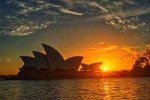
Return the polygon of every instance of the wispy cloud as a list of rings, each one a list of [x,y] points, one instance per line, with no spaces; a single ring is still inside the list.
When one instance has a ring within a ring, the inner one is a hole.
[[[149,43],[145,45],[147,46],[146,47],[150,48],[150,43]]]
[[[93,52],[104,52],[114,50],[118,48],[118,46],[116,45],[106,45],[102,43],[104,42],[102,42],[97,44],[93,47],[87,48]]]
[[[12,60],[8,58],[0,58],[0,62],[11,62]]]
[[[11,59],[7,58],[4,60],[7,62],[11,62]]]
[[[133,55],[135,59],[140,53],[138,51],[142,50],[142,48],[149,47],[149,44],[148,44],[145,46],[127,46],[125,45],[121,46],[117,45],[113,45],[102,42],[98,43],[94,44],[96,45],[92,45],[94,46],[88,49],[92,52],[107,52],[105,51],[110,52],[114,50],[116,51],[114,52],[118,51],[118,53],[122,52],[122,54],[129,55]]]
[[[104,45],[106,43],[104,42],[100,42],[96,44],[100,45]]]
[[[136,53],[138,52],[132,49],[134,47],[130,48],[132,47],[127,47],[125,44],[121,49],[130,54],[137,56],[138,53]]]
[[[0,25],[0,34],[4,34],[16,36],[24,36],[32,34],[39,30],[46,28],[50,25],[55,23],[68,22],[68,20],[72,21],[72,17],[75,20],[81,20],[81,21],[90,19],[93,20],[95,19],[100,20],[104,20],[105,23],[117,29],[124,30],[122,31],[131,30],[138,30],[142,28],[142,30],[150,31],[149,30],[149,19],[147,18],[139,17],[150,13],[150,10],[149,1],[144,0],[142,6],[138,0],[123,0],[119,1],[101,0],[100,1],[94,0],[81,0],[60,0],[56,1],[50,0],[51,1],[45,0],[32,0],[28,1],[12,0],[8,0],[6,1],[2,1],[2,4],[6,6],[0,6],[0,12],[6,12],[5,7],[9,6],[10,7],[6,9],[8,13],[0,13],[1,14]]]
[[[112,50],[117,49],[118,46],[116,45],[109,45],[111,46],[104,47],[98,50],[101,51],[108,51]]]
[[[88,4],[94,7],[96,7],[103,11],[104,13],[108,13],[109,11],[104,7],[95,2],[91,2]]]
[[[61,10],[63,13],[67,13],[68,14],[80,16],[85,15],[82,13],[76,12],[66,9],[62,8]]]

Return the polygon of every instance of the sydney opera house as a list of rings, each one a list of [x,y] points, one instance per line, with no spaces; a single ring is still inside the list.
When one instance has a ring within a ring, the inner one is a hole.
[[[24,63],[18,74],[18,78],[21,79],[44,79],[61,78],[77,78],[86,77],[93,76],[88,73],[91,72],[97,71],[99,70],[99,66],[103,63],[102,62],[94,63],[89,65],[85,64],[82,63],[83,57],[81,56],[74,56],[67,59],[64,59],[62,55],[54,48],[45,44],[42,44],[43,47],[46,53],[47,54],[40,53],[42,52],[32,51],[34,56],[35,57],[25,56],[20,56],[20,57]],[[80,65],[82,66],[81,71],[79,71],[79,67]]]

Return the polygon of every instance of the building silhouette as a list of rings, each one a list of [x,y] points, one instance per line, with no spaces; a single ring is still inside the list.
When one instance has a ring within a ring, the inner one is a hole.
[[[31,68],[36,69],[35,60],[35,58],[28,56],[20,56],[20,57],[24,63],[24,64],[21,69],[24,70],[22,69],[27,69]]]
[[[46,53],[46,55],[50,68],[50,70],[60,69],[59,68],[61,69],[64,62],[64,58],[63,57],[57,50],[52,47],[45,44],[42,44],[43,47]]]
[[[35,63],[35,65],[37,70],[43,69],[48,70],[50,69],[50,67],[48,63],[48,61],[45,54],[35,51],[32,51],[34,56],[35,61],[34,59]]]
[[[46,53],[47,54],[44,54],[40,52],[36,51],[32,51],[34,57],[26,56],[20,56],[20,57],[24,63],[22,67],[21,67],[19,72],[18,73],[18,78],[21,79],[46,79],[59,78],[63,78],[67,77],[72,78],[76,78],[80,76],[85,77],[85,76],[89,74],[87,73],[84,75],[83,71],[85,71],[89,70],[94,72],[95,71],[99,70],[99,66],[103,63],[102,62],[94,63],[87,65],[82,63],[83,57],[84,56],[74,56],[67,59],[63,59],[65,58],[54,48],[48,45],[44,44],[42,44],[43,47]],[[82,65],[82,72],[79,72],[78,70],[80,65]]]

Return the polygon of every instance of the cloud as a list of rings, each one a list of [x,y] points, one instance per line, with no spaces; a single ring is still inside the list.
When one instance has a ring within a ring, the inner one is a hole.
[[[91,48],[93,47],[89,48],[89,50],[93,50],[93,52],[104,52],[117,49],[119,47],[116,45],[111,45],[105,46],[107,45],[100,46],[100,45],[97,47],[95,47]]]
[[[103,18],[106,23],[107,24],[112,26],[117,29],[119,29],[123,31],[132,30],[138,30],[143,29],[148,32],[149,30],[148,25],[149,27],[149,19],[145,20],[145,19],[140,16],[142,16],[146,14],[148,14],[150,13],[150,7],[147,5],[136,6],[138,5],[137,3],[132,1],[133,2],[127,1],[123,1],[121,2],[112,2],[112,4],[107,4],[109,5],[105,6],[105,9],[106,11],[101,12],[103,13],[103,14],[90,19],[90,20],[94,19],[103,20]],[[127,9],[127,6],[130,6],[131,5],[135,7],[132,8],[130,9]],[[127,4],[125,3],[129,4],[129,5],[125,5]],[[124,9],[122,8],[125,7]],[[148,16],[150,15],[146,15]]]
[[[140,53],[137,51],[140,51],[142,47],[143,48],[146,46],[130,46],[130,47],[125,45],[123,46],[113,45],[102,42],[100,42],[98,43],[94,45],[92,45],[94,46],[88,49],[92,51],[90,52],[107,52],[105,51],[113,53],[110,51],[115,50],[116,50],[116,53],[115,53],[117,57],[119,55],[117,54],[130,55],[134,56],[135,59]],[[148,46],[149,46],[149,44],[145,45]]]
[[[127,47],[125,44],[121,49],[128,53],[133,55],[136,56],[137,56],[138,53],[136,53],[138,52],[132,49],[134,47],[130,48],[132,47]],[[136,46],[136,48],[137,48],[137,47]]]
[[[11,62],[11,59],[7,58],[4,60],[7,62]]]
[[[7,13],[0,13],[1,14],[0,25],[0,34],[4,34],[16,36],[23,36],[30,35],[35,33],[39,30],[41,30],[50,26],[51,24],[72,21],[72,19],[77,21],[92,20],[104,20],[105,23],[117,29],[119,29],[123,31],[134,30],[140,30],[144,31],[149,32],[149,18],[145,17],[145,15],[150,13],[150,10],[149,1],[144,0],[142,5],[138,0],[123,0],[119,1],[101,0],[61,0],[56,1],[50,0],[32,0],[28,1],[14,0],[8,0],[0,2],[5,6],[0,6],[0,12],[6,12],[6,7],[7,9]]]
[[[50,23],[51,22],[45,22],[44,24],[44,22],[40,24],[36,24],[34,21],[33,24],[34,25],[33,27],[31,23],[31,25],[27,23],[21,23],[21,25],[16,25],[16,27],[14,27],[14,28],[11,32],[10,30],[10,35],[15,36],[24,36],[33,34],[36,30],[43,29],[47,27]]]
[[[150,48],[150,43],[149,43],[145,45],[147,46],[146,47]]]
[[[105,7],[101,6],[95,2],[90,2],[89,4],[92,6],[96,7],[103,11],[103,12],[108,13],[109,12]]]
[[[8,58],[0,58],[0,62],[11,62],[12,60]]]
[[[101,46],[105,44],[106,43],[102,41],[102,42],[95,43],[93,46],[95,46],[98,47],[96,46]],[[93,47],[92,46],[92,48],[93,48]],[[94,47],[94,48],[95,48],[96,47]]]
[[[61,8],[61,10],[63,13],[67,13],[68,14],[80,16],[85,15],[83,13],[75,12],[67,9]]]
[[[104,43],[106,42],[100,42],[97,44],[102,45],[106,44]]]
[[[107,51],[117,49],[118,46],[116,45],[111,45],[107,47],[105,47],[100,49],[100,51]]]

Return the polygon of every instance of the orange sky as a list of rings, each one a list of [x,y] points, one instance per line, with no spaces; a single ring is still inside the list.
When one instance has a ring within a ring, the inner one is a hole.
[[[66,58],[79,55],[84,56],[83,62],[88,64],[96,62],[103,62],[103,66],[108,66],[110,71],[117,70],[131,69],[136,57],[136,49],[140,49],[145,47],[145,42],[141,43],[141,39],[144,39],[141,37],[142,38],[137,38],[134,33],[130,34],[132,33],[125,32],[123,33],[110,27],[105,24],[101,24],[96,22],[87,22],[85,23],[78,23],[72,24],[72,23],[59,26],[60,25],[53,26],[48,29],[41,34],[33,35],[25,37],[10,37],[12,38],[7,41],[3,42],[1,42],[4,47],[0,49],[2,53],[0,60],[0,74],[17,74],[18,70],[18,69],[22,67],[23,63],[19,57],[20,55],[24,55],[33,56],[32,51],[33,50],[35,50],[43,52],[43,47],[42,49],[41,43],[45,43],[55,48]],[[137,33],[136,33],[137,36],[139,34]]]
[[[132,66],[135,60],[136,56],[136,53],[135,55],[130,53],[129,52],[124,50],[123,48],[119,47],[116,45],[112,45],[104,47],[99,46],[99,47],[89,51],[85,54],[85,57],[84,62],[88,62],[91,63],[97,61],[103,62],[102,67],[106,66],[108,67],[110,71],[118,70],[122,70],[127,69],[127,70],[131,69]],[[106,45],[104,44],[99,44],[102,45]]]
[[[89,47],[84,48],[78,51],[81,51],[79,52],[75,52],[73,51],[68,54],[66,53],[65,59],[66,58],[70,57],[70,53],[73,55],[71,56],[80,55],[84,56],[83,62],[88,64],[96,62],[102,62],[104,63],[100,66],[102,67],[108,67],[108,70],[111,71],[126,70],[124,69],[130,70],[132,67],[136,58],[136,51],[135,51],[128,47],[124,46],[113,45],[105,44],[105,42],[100,42],[102,43],[98,43],[88,48]],[[16,74],[18,72],[18,68],[19,68],[23,65],[23,61],[22,63],[21,59],[17,60],[13,60],[5,59],[6,60],[2,62],[4,63],[0,63],[0,66],[3,66],[4,68],[0,70],[0,74],[6,74],[6,75],[11,73],[12,74]]]

